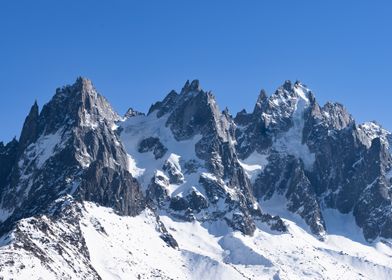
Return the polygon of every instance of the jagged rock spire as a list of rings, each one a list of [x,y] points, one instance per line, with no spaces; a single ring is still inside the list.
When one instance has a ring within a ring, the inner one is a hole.
[[[224,110],[222,112],[223,115],[229,118],[231,118],[231,115],[228,107],[226,106]]]
[[[135,116],[144,115],[144,113],[138,111],[133,109],[131,106],[124,115],[124,119],[125,118],[127,119]]]
[[[190,84],[189,80],[187,80],[181,91],[181,93],[197,92],[201,91],[200,83],[199,80],[195,79]]]
[[[54,97],[45,105],[40,113],[36,102],[32,107],[26,119],[20,139],[21,143],[18,148],[18,154],[12,169],[8,168],[0,177],[0,181],[9,181],[9,187],[3,193],[0,185],[0,208],[10,210],[11,216],[7,217],[7,224],[0,223],[0,231],[5,230],[20,218],[38,214],[56,199],[65,194],[72,195],[80,200],[90,200],[113,208],[125,215],[133,215],[138,213],[144,206],[143,196],[136,181],[128,171],[128,157],[114,129],[114,122],[121,119],[114,111],[104,97],[97,93],[88,79],[78,78],[74,84],[58,89]]]
[[[120,117],[105,98],[97,92],[90,80],[86,78],[78,77],[74,84],[66,86],[56,90],[55,96],[43,107],[40,118],[40,131],[46,130],[48,134],[54,132],[61,126],[65,125],[75,125],[96,126],[102,121],[112,123],[121,119]]]
[[[292,82],[290,80],[286,80],[282,86],[283,89],[288,91],[292,90]]]
[[[263,105],[268,99],[268,97],[265,90],[263,89],[262,89],[259,94],[257,101],[254,108],[254,113],[259,113],[257,112],[261,111]]]
[[[36,139],[38,131],[39,108],[36,99],[34,103],[32,106],[28,115],[25,120],[21,134],[19,141],[20,143],[20,149],[22,149],[26,147]]]
[[[10,172],[11,172],[12,168],[14,165],[17,157],[18,151],[18,142],[15,137],[9,142],[5,146],[3,142],[0,142],[0,198],[1,196],[2,188],[6,186],[8,182]]]
[[[157,113],[158,118],[162,116],[171,110],[176,102],[177,98],[178,98],[178,94],[176,91],[172,90],[164,99],[163,101],[159,101],[151,105],[151,106],[147,114],[148,115],[149,115],[155,111],[159,111]]]
[[[254,226],[251,217],[256,199],[270,198],[273,193],[285,191],[290,206],[288,210],[299,213],[316,232],[322,230],[323,221],[320,209],[322,202],[347,214],[362,195],[367,201],[369,194],[361,192],[375,179],[390,171],[392,163],[388,150],[375,139],[369,148],[365,146],[353,127],[351,118],[338,104],[328,104],[322,108],[312,104],[311,92],[300,82],[287,81],[270,97],[262,90],[259,95],[255,107],[256,114],[242,112],[233,120],[227,109],[220,111],[211,92],[203,92],[198,80],[186,81],[180,95],[172,90],[164,100],[155,104],[150,110],[159,118],[164,115],[168,119],[159,120],[153,115],[147,119],[160,125],[151,130],[151,139],[168,149],[165,145],[171,141],[186,143],[195,142],[190,148],[195,158],[186,163],[190,170],[201,166],[216,178],[204,178],[203,188],[212,192],[222,189],[222,199],[226,199],[226,187],[234,190],[238,199],[231,205],[240,211],[247,220],[246,226],[240,230],[250,234]],[[110,105],[94,88],[90,80],[79,77],[74,84],[58,90],[54,98],[39,113],[38,104],[34,104],[26,120],[20,139],[24,153],[14,177],[15,184],[6,199],[8,210],[19,202],[27,208],[36,203],[37,199],[48,193],[47,199],[57,198],[58,193],[69,193],[83,199],[92,200],[115,208],[125,214],[136,213],[144,205],[142,194],[129,172],[129,159],[124,144],[119,137],[127,133],[124,129],[121,135],[114,129],[122,124],[116,123],[117,117]],[[263,155],[261,161],[267,161],[260,171],[264,173],[264,180],[256,180],[252,174],[248,174],[238,159],[247,160],[254,152]],[[240,228],[244,218],[233,216],[234,229]],[[385,162],[374,169],[361,167],[362,162],[372,165],[378,162]],[[31,190],[25,202],[17,199],[26,189]],[[364,211],[377,215],[376,209],[363,204]],[[172,130],[161,139],[156,137],[167,128]],[[388,187],[384,181],[380,186],[383,194],[387,194]],[[132,116],[138,113],[131,109],[126,115]],[[327,194],[335,194],[324,201],[320,201]],[[388,196],[385,200],[385,205],[391,201],[392,197]],[[72,183],[78,181],[79,185],[77,191]],[[150,123],[140,123],[136,130]],[[365,215],[363,222],[373,222]],[[48,143],[53,145],[49,151],[45,149]],[[214,194],[208,198],[214,203]],[[370,138],[363,132],[362,138]],[[392,223],[390,217],[385,217],[387,221]],[[309,168],[304,164],[310,161]],[[389,232],[384,237],[392,236]],[[41,157],[50,154],[49,158]]]
[[[74,87],[79,88],[83,91],[87,92],[91,92],[93,90],[93,86],[92,81],[87,78],[79,76],[76,80]]]

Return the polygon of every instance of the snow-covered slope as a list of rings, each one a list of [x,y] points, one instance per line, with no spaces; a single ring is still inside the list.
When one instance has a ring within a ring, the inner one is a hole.
[[[330,233],[323,243],[301,226],[300,218],[288,212],[282,213],[288,226],[288,233],[274,232],[263,226],[257,229],[253,236],[247,236],[232,230],[223,222],[205,223],[180,221],[168,216],[161,216],[161,220],[170,233],[178,241],[178,248],[171,247],[162,239],[156,217],[150,210],[146,210],[136,217],[119,216],[111,209],[87,202],[80,204],[68,197],[57,202],[51,213],[38,217],[21,220],[14,231],[1,239],[0,279],[180,279],[352,279],[390,279],[392,275],[392,249],[389,243],[377,242],[370,244],[366,243],[352,219],[351,215],[343,215],[328,209],[327,222],[330,227]]]
[[[153,104],[146,115],[130,108],[122,119],[86,78],[79,78],[75,84],[58,89],[52,100],[39,111],[38,103],[34,103],[25,121],[19,141],[15,139],[7,144],[0,143],[0,279],[275,279],[392,279],[392,173],[391,134],[376,123],[358,124],[340,103],[329,103],[319,106],[312,92],[303,83],[287,81],[270,97],[262,90],[252,113],[241,111],[234,119],[227,109],[220,111],[212,93],[203,91],[198,81],[187,82],[179,93],[172,91],[162,100]]]
[[[197,157],[194,150],[196,143],[200,140],[201,136],[197,135],[189,140],[176,141],[170,129],[165,125],[167,121],[167,116],[159,118],[154,113],[147,116],[143,115],[136,116],[128,119],[123,123],[121,123],[122,132],[121,133],[121,138],[128,153],[130,164],[130,172],[141,184],[144,190],[147,190],[152,178],[159,169],[163,173],[162,169],[166,161],[170,162],[177,171],[182,174],[182,171],[179,162],[194,162],[195,166],[200,165],[200,161]],[[156,156],[157,146],[151,149],[142,150],[140,146],[141,142],[146,139],[158,139],[162,146],[163,152],[159,157]],[[191,187],[193,182],[182,183],[184,184],[170,184],[170,193],[175,192],[181,185],[183,194]]]
[[[359,124],[359,128],[365,135],[365,137],[363,137],[363,141],[367,144],[366,145],[370,147],[372,139],[379,138],[381,139],[383,144],[387,146],[388,150],[389,148],[392,154],[391,142],[392,144],[392,133],[388,131],[381,126],[375,122],[367,122],[360,125]]]

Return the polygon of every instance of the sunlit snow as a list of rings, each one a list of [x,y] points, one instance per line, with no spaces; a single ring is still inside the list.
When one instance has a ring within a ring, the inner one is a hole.
[[[298,97],[296,100],[295,110],[292,116],[293,126],[286,132],[278,136],[276,140],[273,145],[273,148],[279,152],[289,154],[294,156],[300,159],[304,162],[305,167],[309,170],[311,169],[315,160],[315,156],[314,153],[311,153],[308,146],[303,142],[303,131],[305,123],[304,116],[304,111],[308,108],[309,104],[309,100],[306,95],[307,89],[301,86],[293,88]]]

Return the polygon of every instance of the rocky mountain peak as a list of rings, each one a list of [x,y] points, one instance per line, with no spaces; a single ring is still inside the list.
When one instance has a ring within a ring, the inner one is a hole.
[[[392,133],[383,128],[382,126],[375,121],[371,121],[373,122],[366,122],[357,126],[358,129],[361,136],[361,141],[368,147],[372,146],[371,145],[371,141],[375,138],[380,138],[383,145],[387,147],[391,152],[392,154]]]
[[[148,112],[148,115],[156,111],[157,117],[159,118],[168,113],[172,113],[179,110],[185,106],[192,104],[197,107],[204,110],[202,106],[214,107],[216,103],[215,98],[211,92],[204,92],[201,88],[199,80],[193,80],[191,83],[188,79],[179,94],[173,90],[161,101],[157,102],[151,106]],[[190,115],[191,113],[187,114]]]
[[[284,85],[280,86],[270,98],[270,99],[274,100],[279,99],[294,99],[295,102],[298,99],[302,99],[308,103],[308,102],[315,97],[313,95],[306,85],[297,80],[294,84],[291,80],[287,80],[282,84]]]
[[[91,98],[95,98],[99,95],[93,85],[92,81],[84,77],[77,77],[77,78],[73,84],[70,84],[56,89],[56,93],[53,99],[82,99],[87,97],[85,96],[90,96]]]
[[[266,102],[268,101],[268,97],[266,92],[263,88],[260,92],[255,105],[253,112],[254,114],[258,114],[261,113],[261,112],[265,106]]]
[[[282,86],[283,89],[287,91],[291,91],[293,87],[291,80],[286,80]]]
[[[346,127],[354,122],[353,118],[342,104],[338,103],[327,102],[321,109],[321,113],[324,120],[324,123],[337,129],[342,129]]]
[[[124,118],[128,119],[129,118],[136,116],[144,115],[144,113],[138,111],[133,109],[131,106],[124,115]]]
[[[199,80],[196,79],[191,82],[188,81],[190,80],[187,80],[181,91],[182,95],[184,92],[185,94],[191,92],[200,92],[201,90],[200,84]]]
[[[43,108],[40,117],[41,121],[40,122],[40,130],[42,131],[46,130],[50,132],[57,130],[59,126],[67,125],[96,127],[102,122],[113,123],[121,119],[121,118],[114,110],[105,98],[97,92],[90,80],[89,79],[78,77],[75,83],[56,90],[56,93],[52,99]]]
[[[11,214],[5,227],[10,226],[16,219],[38,213],[54,200],[65,194],[70,194],[79,199],[94,201],[113,208],[123,214],[137,214],[144,206],[143,197],[140,192],[138,184],[128,171],[128,158],[115,130],[115,122],[121,119],[104,97],[99,94],[88,79],[78,78],[73,85],[69,85],[57,90],[53,98],[43,107],[42,111],[38,114],[38,106],[34,104],[26,120],[21,136],[18,155],[15,161],[19,163],[9,172],[9,187],[0,196],[0,208],[6,209]]]
[[[270,96],[261,90],[252,113],[242,111],[233,119],[227,107],[221,112],[212,92],[203,91],[198,80],[186,82],[180,94],[173,90],[163,100],[152,105],[147,116],[130,108],[123,119],[119,117],[104,97],[100,95],[88,79],[78,78],[74,84],[58,89],[54,97],[40,111],[35,102],[26,119],[19,142],[15,140],[7,145],[0,143],[0,232],[6,232],[17,222],[26,218],[44,216],[38,219],[57,220],[53,217],[46,219],[51,204],[65,196],[70,197],[82,206],[85,201],[111,208],[121,215],[137,215],[147,208],[156,209],[163,221],[159,226],[167,244],[177,244],[164,231],[163,223],[172,219],[206,228],[224,225],[232,237],[239,236],[237,230],[243,233],[242,238],[249,238],[254,232],[256,237],[265,232],[277,239],[284,232],[283,238],[289,238],[293,227],[301,227],[301,234],[313,234],[321,240],[330,232],[331,216],[344,215],[352,221],[352,226],[363,230],[364,238],[371,241],[377,238],[392,238],[391,194],[392,174],[391,134],[376,123],[367,123],[357,126],[352,117],[340,103],[328,103],[322,107],[318,105],[312,92],[303,83],[287,81]],[[90,215],[86,223],[93,224],[98,236],[106,239],[107,235]],[[233,247],[227,247],[218,258],[229,261]],[[44,232],[47,227],[36,226],[36,230]],[[181,236],[183,232],[172,230]],[[332,253],[340,258],[341,253]],[[223,237],[219,244],[225,243]]]
[[[78,77],[76,80],[75,84],[73,86],[78,89],[82,92],[88,93],[92,93],[96,91],[95,90],[93,86],[92,81],[87,78],[83,77]]]
[[[225,132],[225,123],[221,122],[221,117],[222,113],[217,104],[214,95],[210,92],[206,92],[201,89],[198,80],[194,80],[191,84],[187,81],[179,96],[176,95],[172,97],[168,95],[161,104],[161,108],[160,112],[170,112],[166,125],[168,125],[177,139],[188,139],[198,134],[204,135],[214,131],[218,133],[222,137],[226,139]],[[169,106],[170,104],[170,109],[165,109]]]
[[[222,115],[224,115],[227,119],[231,119],[232,117],[232,115],[231,115],[228,107],[224,107],[226,108],[222,111]]]
[[[20,149],[24,149],[26,147],[31,143],[36,140],[38,133],[38,128],[39,108],[37,102],[38,101],[35,101],[31,108],[29,113],[25,120],[19,140],[20,145]]]
[[[175,90],[171,90],[167,96],[161,101],[159,101],[153,104],[150,108],[147,115],[149,115],[154,112],[156,111],[157,117],[159,118],[166,114],[167,113],[172,110],[177,101],[179,95]]]

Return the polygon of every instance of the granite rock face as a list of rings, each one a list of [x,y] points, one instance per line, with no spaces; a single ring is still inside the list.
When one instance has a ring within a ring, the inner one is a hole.
[[[13,139],[13,140],[5,145],[4,144],[3,142],[0,142],[0,195],[2,192],[2,188],[4,188],[9,182],[9,176],[14,165],[16,161],[18,153],[19,143],[16,139]]]
[[[211,92],[204,92],[201,88],[198,80],[186,83],[179,94],[174,91],[170,92],[164,100],[153,105],[149,111],[149,116],[165,119],[164,124],[170,131],[174,137],[173,141],[184,142],[199,137],[199,139],[194,145],[189,147],[195,154],[196,158],[178,165],[167,159],[161,168],[164,174],[156,174],[148,188],[149,198],[156,202],[162,209],[166,209],[187,220],[197,219],[203,221],[223,219],[233,228],[247,234],[252,234],[255,228],[255,219],[263,216],[252,191],[251,183],[239,163],[235,147],[235,123],[227,110],[221,112],[216,103],[215,98]],[[168,195],[171,184],[182,185],[189,190],[179,195]],[[187,176],[182,173],[183,169],[197,177],[193,186],[186,185]],[[140,143],[144,144],[144,140]]]
[[[9,163],[12,167],[4,165],[5,169],[10,171],[8,176],[2,175],[1,196],[1,208],[9,214],[5,222],[0,225],[3,230],[8,229],[16,221],[22,218],[39,214],[46,209],[50,203],[64,195],[69,194],[79,199],[93,201],[105,206],[112,207],[123,215],[137,215],[144,207],[144,199],[137,182],[128,171],[128,160],[127,155],[114,128],[114,124],[121,119],[113,110],[105,98],[98,94],[89,80],[80,77],[73,85],[57,89],[53,99],[43,107],[42,111],[38,114],[38,105],[34,104],[24,124],[19,143],[8,144],[4,150],[8,150]],[[8,146],[17,146],[16,158],[12,148]],[[7,151],[3,157],[7,159]]]
[[[285,208],[300,215],[310,227],[313,233],[322,236],[326,230],[321,209],[333,208],[342,213],[353,213],[358,225],[363,228],[365,237],[370,241],[379,236],[390,239],[390,212],[389,207],[392,198],[390,194],[391,183],[387,174],[391,171],[390,133],[373,123],[357,125],[352,117],[340,103],[328,103],[322,107],[318,105],[312,92],[299,82],[293,83],[287,82],[268,98],[262,92],[252,114],[241,112],[235,118],[237,125],[237,148],[240,158],[244,159],[254,152],[268,155],[268,163],[255,181],[253,186],[256,197],[267,200],[275,194],[286,196],[287,202]]]
[[[14,140],[7,144],[0,143],[0,208],[2,212],[0,227],[2,232],[9,231],[20,219],[45,213],[52,202],[68,194],[78,201],[90,201],[112,208],[122,215],[137,215],[147,207],[185,221],[199,221],[203,223],[223,221],[233,229],[251,236],[260,222],[268,225],[271,229],[283,232],[288,230],[282,219],[268,212],[268,201],[277,201],[273,206],[299,215],[320,240],[328,231],[323,215],[324,209],[334,209],[344,214],[351,213],[368,241],[378,237],[392,238],[392,177],[391,134],[376,123],[357,124],[341,103],[330,103],[320,106],[312,92],[303,83],[286,81],[271,97],[261,91],[252,112],[241,111],[233,118],[228,109],[220,111],[212,93],[203,91],[198,80],[187,82],[179,93],[173,90],[163,100],[153,104],[146,115],[130,108],[121,118],[86,78],[78,78],[75,84],[58,89],[52,100],[40,110],[35,102],[25,120],[19,141]],[[167,235],[166,240],[175,247],[176,241]]]

